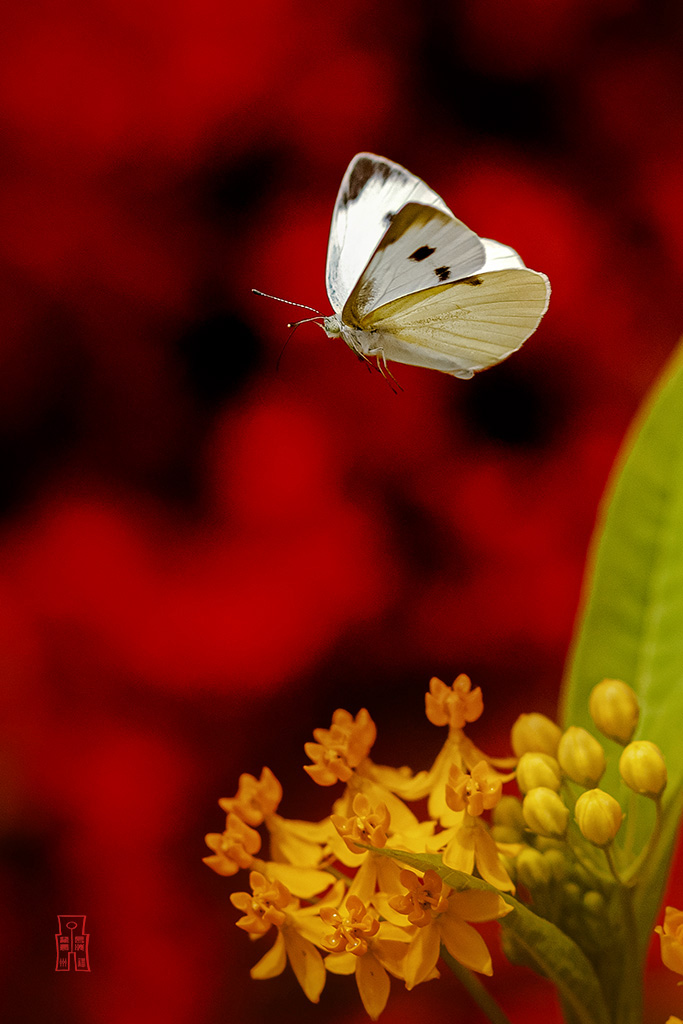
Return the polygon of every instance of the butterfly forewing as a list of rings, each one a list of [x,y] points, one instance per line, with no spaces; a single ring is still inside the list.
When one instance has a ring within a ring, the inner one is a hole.
[[[340,314],[353,289],[396,213],[411,201],[434,207],[450,215],[450,211],[442,199],[419,178],[396,163],[370,153],[359,153],[351,162],[343,178],[334,208],[327,254],[326,277],[327,293],[335,312]]]
[[[525,268],[524,262],[515,250],[508,246],[496,241],[486,238],[482,238],[481,240],[485,248],[486,258],[485,264],[482,268],[482,272],[495,271],[514,268]]]
[[[398,362],[431,367],[465,377],[495,364],[517,350],[536,328],[548,305],[550,289],[546,276],[531,270],[514,268],[487,273],[451,284],[445,284],[394,300],[371,311],[361,321],[361,329],[380,337],[384,358]]]
[[[342,315],[344,322],[356,325],[375,308],[405,296],[448,282],[471,276],[483,266],[485,261],[485,250],[481,239],[453,216],[430,206],[410,202],[396,214],[346,303]]]

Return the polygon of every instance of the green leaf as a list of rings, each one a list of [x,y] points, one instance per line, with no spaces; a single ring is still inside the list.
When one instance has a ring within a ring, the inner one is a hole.
[[[675,837],[683,776],[683,744],[679,735],[683,721],[683,350],[680,346],[644,405],[623,446],[600,510],[584,586],[583,607],[564,684],[562,705],[565,724],[581,725],[598,736],[588,713],[588,698],[591,688],[604,677],[624,679],[637,692],[642,713],[635,738],[647,738],[659,746],[667,762],[669,782],[663,801],[666,816],[663,836],[648,861],[649,891],[642,889],[635,906],[641,952],[647,944],[661,895]],[[643,847],[652,829],[653,811],[644,798],[631,799],[618,774],[619,747],[610,741],[603,741],[608,753],[608,771],[600,785],[618,797],[631,819],[618,842],[625,842],[636,852]]]
[[[435,854],[418,854],[387,849],[372,852],[392,857],[421,871],[435,870],[448,886],[458,891],[477,889],[496,892],[503,900],[514,908],[515,912],[500,920],[507,948],[516,950],[516,958],[553,982],[567,1011],[567,1020],[574,1024],[610,1024],[610,1019],[598,979],[589,960],[580,948],[555,925],[537,915],[522,903],[507,893],[501,892],[482,880],[444,866],[441,857]]]

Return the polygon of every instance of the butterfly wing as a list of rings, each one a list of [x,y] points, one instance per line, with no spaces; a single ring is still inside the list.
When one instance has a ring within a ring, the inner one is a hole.
[[[513,268],[525,268],[524,262],[514,249],[499,242],[486,238],[480,239],[485,247],[486,261],[482,269],[482,273]]]
[[[455,376],[466,378],[501,361],[518,349],[537,327],[548,306],[550,286],[546,275],[524,268],[512,267],[429,289],[393,300],[373,310],[362,319],[360,326],[369,339],[375,338],[377,348],[384,359],[442,370]]]
[[[354,157],[344,175],[334,207],[327,254],[326,283],[328,296],[336,313],[340,315],[351,293],[396,213],[409,202],[415,202],[438,209],[452,216],[444,201],[419,178],[394,162],[370,153],[360,153]]]
[[[484,266],[486,256],[484,244],[479,237],[451,214],[434,207],[412,202],[404,206],[393,218],[343,308],[342,321],[348,325],[359,326],[364,317],[378,307],[405,296],[428,289],[448,281],[456,281],[473,275]]]

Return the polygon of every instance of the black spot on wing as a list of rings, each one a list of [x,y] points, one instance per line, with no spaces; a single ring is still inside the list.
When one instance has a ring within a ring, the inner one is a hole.
[[[432,255],[437,250],[428,246],[424,245],[415,250],[408,258],[416,262],[420,262]]]
[[[354,163],[349,180],[345,200],[349,202],[356,200],[371,177],[375,176],[385,182],[392,172],[392,168],[385,163],[373,160],[368,157],[362,157]]]
[[[466,278],[461,281],[461,283],[470,285],[477,286],[482,284],[482,279],[478,277],[472,277],[470,278]]]
[[[388,229],[390,227],[396,214],[393,212],[387,212],[383,218],[383,222]]]
[[[446,266],[440,266],[442,267],[435,268],[434,272],[437,277],[441,283],[446,282],[450,278],[451,274],[451,269]]]

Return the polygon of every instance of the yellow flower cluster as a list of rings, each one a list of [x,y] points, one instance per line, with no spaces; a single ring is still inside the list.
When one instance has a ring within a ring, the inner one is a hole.
[[[463,735],[464,724],[477,720],[483,709],[481,692],[462,674],[451,687],[433,678],[425,700],[427,718],[435,725],[448,726],[448,736],[431,769],[417,773],[375,764],[370,757],[377,729],[365,708],[354,717],[343,708],[334,712],[330,729],[318,728],[304,748],[310,762],[304,769],[319,786],[345,785],[328,818],[315,823],[285,819],[277,813],[283,790],[271,770],[264,768],[259,779],[242,774],[236,796],[219,801],[226,814],[225,831],[205,836],[212,853],[203,861],[224,877],[248,868],[252,892],[233,892],[231,901],[243,914],[236,924],[256,938],[275,928],[276,942],[251,970],[254,979],[278,976],[289,963],[308,999],[318,1002],[328,973],[354,975],[365,1010],[374,1021],[386,1006],[392,975],[410,988],[439,975],[437,965],[442,945],[464,968],[491,975],[492,960],[484,940],[472,924],[500,919],[513,909],[496,890],[453,889],[435,869],[417,873],[400,864],[400,854],[442,854],[444,865],[472,874],[475,870],[500,891],[515,891],[501,856],[514,848],[496,843],[483,816],[499,804],[503,786],[515,773],[500,774],[499,767],[514,768],[514,760],[494,763]],[[421,822],[408,804],[429,799],[429,817]],[[269,836],[268,859],[262,856],[262,825]]]
[[[608,762],[602,744],[582,727],[564,730],[540,713],[524,714],[512,725],[511,742],[515,757],[502,760],[485,755],[464,733],[465,726],[479,718],[483,709],[481,690],[460,674],[451,687],[434,677],[425,698],[425,713],[431,724],[449,729],[442,747],[430,769],[417,772],[376,764],[370,757],[377,730],[366,708],[354,716],[344,709],[335,710],[330,729],[318,728],[304,748],[311,763],[304,768],[314,782],[324,787],[344,784],[329,816],[318,823],[285,819],[277,813],[283,789],[267,767],[259,779],[243,774],[236,796],[219,801],[226,814],[225,831],[205,836],[211,852],[204,862],[221,876],[248,869],[252,892],[233,892],[232,903],[244,914],[237,924],[255,939],[275,928],[277,940],[250,972],[254,978],[275,977],[289,963],[308,999],[318,1002],[328,973],[354,975],[364,1008],[374,1021],[386,1006],[392,975],[409,989],[437,976],[441,950],[468,970],[491,975],[493,961],[475,923],[500,919],[513,911],[515,883],[521,884],[536,914],[558,924],[587,951],[603,942],[605,909],[615,888],[632,885],[646,851],[632,864],[620,864],[612,845],[625,816],[617,799],[599,786]],[[658,748],[647,740],[631,741],[638,721],[638,703],[632,689],[619,680],[603,680],[591,693],[590,710],[598,731],[623,747],[619,762],[621,779],[633,792],[654,802],[659,823],[660,796],[666,784],[666,768]],[[672,961],[680,955],[680,919],[666,918],[662,940]],[[503,794],[503,786],[516,778],[522,798]],[[410,805],[426,804],[427,814],[420,819]],[[262,854],[264,832],[268,835],[267,857]]]

